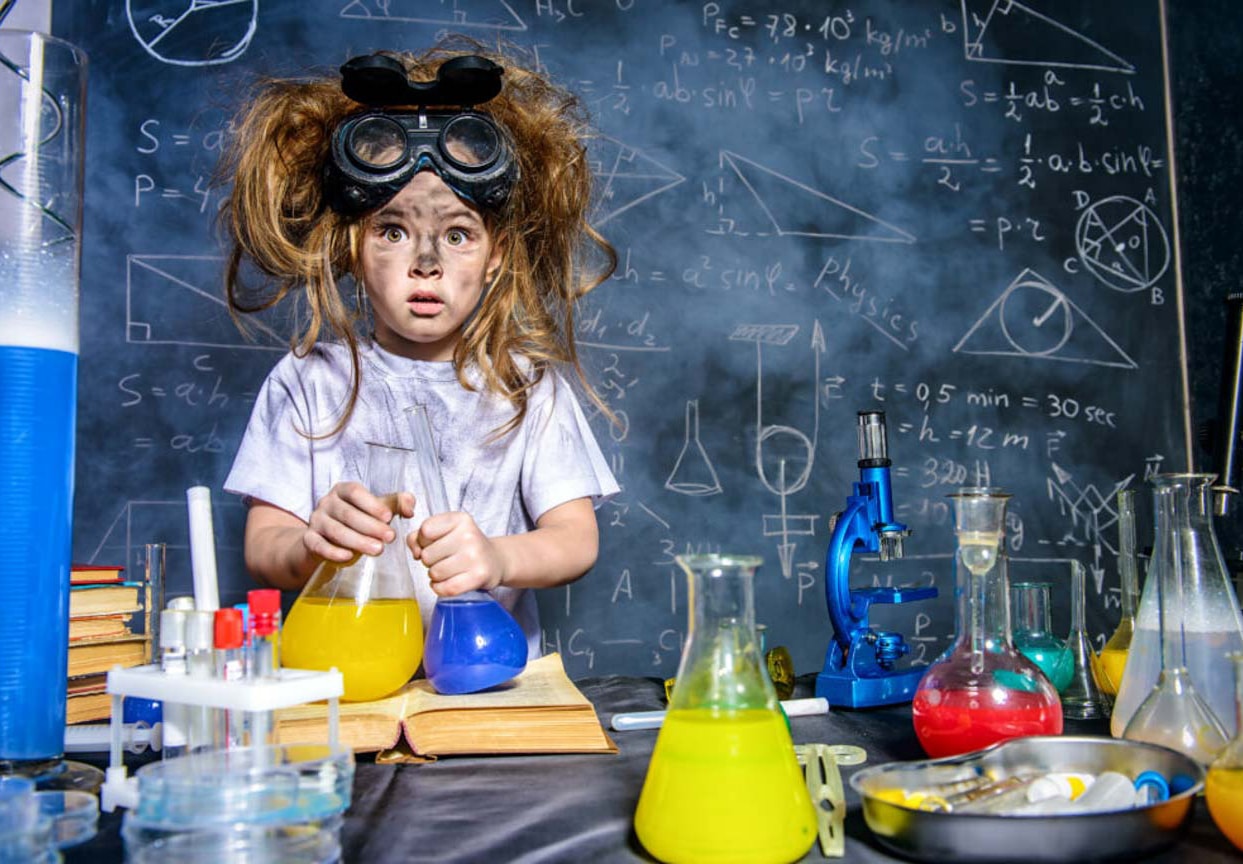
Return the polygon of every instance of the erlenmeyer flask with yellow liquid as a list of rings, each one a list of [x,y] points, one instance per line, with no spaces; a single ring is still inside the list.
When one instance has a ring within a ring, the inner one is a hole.
[[[791,862],[802,857],[818,836],[816,814],[773,686],[762,670],[754,617],[752,580],[760,558],[723,555],[689,555],[674,559],[689,577],[690,617],[688,632],[668,710],[657,739],[634,818],[637,837],[648,852],[663,862],[745,862],[752,864]]]
[[[1116,495],[1119,531],[1118,566],[1120,575],[1121,605],[1121,615],[1118,625],[1098,654],[1096,667],[1098,687],[1112,698],[1118,693],[1134,633],[1137,600],[1139,595],[1135,521],[1135,490],[1125,489],[1119,491]]]
[[[323,562],[312,575],[291,610],[283,628],[281,660],[285,667],[319,670],[338,669],[344,678],[344,700],[365,701],[388,696],[410,680],[422,660],[424,635],[422,621],[407,560],[405,518],[395,515],[392,523],[397,536],[375,556],[359,554],[348,563]],[[364,486],[386,502],[393,513],[398,514],[397,493],[412,488],[418,470],[413,450],[368,442]]]

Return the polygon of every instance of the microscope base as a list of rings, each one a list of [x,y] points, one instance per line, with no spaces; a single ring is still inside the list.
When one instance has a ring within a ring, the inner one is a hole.
[[[865,708],[910,702],[927,667],[921,666],[862,678],[850,670],[824,669],[817,675],[814,695],[828,699],[831,708]]]

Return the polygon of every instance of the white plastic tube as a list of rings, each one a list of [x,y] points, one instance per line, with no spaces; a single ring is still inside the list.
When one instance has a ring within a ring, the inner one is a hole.
[[[615,714],[609,723],[614,731],[625,731],[661,728],[667,711],[649,711]],[[788,717],[828,714],[829,709],[828,699],[821,697],[786,700],[779,703]]]
[[[218,582],[211,507],[211,493],[209,487],[197,486],[186,490],[188,507],[195,608],[200,611],[215,612],[219,607]]]

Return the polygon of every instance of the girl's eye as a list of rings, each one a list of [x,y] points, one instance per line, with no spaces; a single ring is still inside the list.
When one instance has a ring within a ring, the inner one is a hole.
[[[468,235],[463,229],[449,229],[446,233],[446,242],[452,246],[459,246],[464,244],[468,240]]]
[[[383,239],[391,243],[401,243],[406,237],[405,232],[399,227],[390,225],[383,228],[382,233]]]

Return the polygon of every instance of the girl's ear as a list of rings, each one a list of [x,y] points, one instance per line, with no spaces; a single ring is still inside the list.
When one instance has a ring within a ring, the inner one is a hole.
[[[485,272],[485,282],[490,285],[494,280],[500,267],[504,254],[501,244],[496,244],[491,250],[489,256]]]

